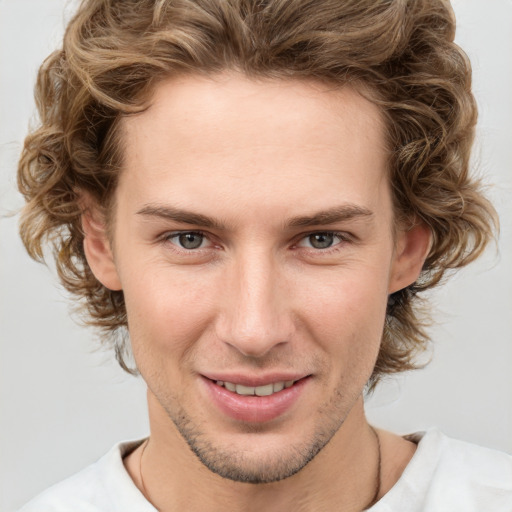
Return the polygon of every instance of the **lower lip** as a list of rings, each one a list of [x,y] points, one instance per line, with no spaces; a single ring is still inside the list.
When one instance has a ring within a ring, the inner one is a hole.
[[[298,381],[292,386],[281,391],[268,396],[240,395],[230,391],[225,388],[218,385],[209,379],[203,378],[214,404],[225,414],[234,419],[239,421],[260,423],[270,421],[280,416],[290,409],[298,399],[309,380],[309,376]]]

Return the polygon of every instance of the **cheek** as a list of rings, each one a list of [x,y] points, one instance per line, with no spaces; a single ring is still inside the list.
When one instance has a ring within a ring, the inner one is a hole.
[[[198,278],[191,278],[190,273],[173,272],[168,268],[151,269],[147,266],[145,271],[131,273],[132,278],[125,279],[123,283],[130,335],[135,359],[146,359],[158,360],[167,353],[174,354],[172,360],[179,362],[193,343],[205,332],[212,316],[214,303],[210,298],[216,296],[210,293],[208,284]]]
[[[360,370],[365,372],[372,369],[379,350],[384,324],[387,297],[385,277],[368,271],[359,273],[341,272],[325,285],[310,288],[307,295],[309,299],[302,309],[304,316],[303,320],[319,345],[332,357],[331,361],[337,361],[345,365],[348,372]],[[350,365],[343,362],[350,361]]]

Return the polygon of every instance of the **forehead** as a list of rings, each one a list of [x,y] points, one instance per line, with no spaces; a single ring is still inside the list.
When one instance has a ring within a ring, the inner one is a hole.
[[[190,202],[206,207],[218,205],[223,200],[264,204],[269,207],[289,201],[289,206],[304,204],[305,200],[314,208],[325,207],[325,202],[345,201],[355,203],[374,201],[377,190],[387,178],[383,120],[378,108],[350,87],[336,88],[322,83],[300,80],[252,80],[237,74],[224,74],[214,77],[185,76],[162,82],[155,88],[150,107],[143,113],[123,119],[124,165],[119,187],[121,194],[131,194],[131,201],[179,202],[181,206],[191,207]]]
[[[149,108],[143,113],[123,119],[125,133],[130,138],[142,139],[147,131],[173,131],[168,135],[179,136],[181,142],[203,148],[208,142],[212,142],[211,151],[219,152],[227,148],[231,151],[237,143],[246,144],[249,137],[252,142],[275,142],[276,130],[289,137],[304,137],[304,129],[311,141],[330,143],[334,137],[341,143],[339,136],[347,135],[346,129],[358,135],[357,140],[363,145],[381,138],[383,119],[378,107],[366,99],[350,86],[342,87],[309,80],[287,79],[264,79],[254,80],[235,73],[225,73],[208,77],[193,75],[177,77],[160,83],[155,87]],[[339,122],[350,119],[350,126]]]

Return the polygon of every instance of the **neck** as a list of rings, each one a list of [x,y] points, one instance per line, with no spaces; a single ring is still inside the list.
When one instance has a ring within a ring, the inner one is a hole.
[[[146,496],[160,512],[184,510],[207,512],[223,509],[250,511],[266,510],[270,512],[288,510],[304,512],[324,510],[360,511],[369,506],[381,492],[381,453],[378,438],[366,421],[362,398],[355,405],[340,429],[318,455],[298,473],[281,481],[264,484],[251,484],[236,482],[220,477],[209,470],[197,459],[167,416],[157,415],[159,405],[150,397],[151,436],[148,443],[130,456],[131,460],[125,463],[135,482]]]

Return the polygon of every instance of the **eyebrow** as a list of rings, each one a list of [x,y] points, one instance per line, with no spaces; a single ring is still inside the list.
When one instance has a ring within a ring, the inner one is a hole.
[[[155,217],[180,223],[193,225],[197,225],[212,229],[224,230],[225,226],[219,221],[213,218],[201,214],[170,206],[165,205],[147,205],[136,212],[139,215],[150,217]]]
[[[370,210],[361,206],[351,204],[347,204],[320,211],[310,215],[293,217],[286,222],[286,225],[291,228],[315,226],[318,225],[327,225],[360,218],[370,218],[375,214]],[[227,229],[225,225],[219,220],[208,216],[167,205],[153,205],[149,204],[137,211],[136,214],[148,217],[155,217],[180,223],[201,226],[206,228],[215,229],[222,231]]]
[[[370,218],[374,215],[372,211],[365,207],[351,204],[344,205],[335,207],[322,211],[316,213],[309,216],[301,216],[292,218],[288,223],[290,227],[305,227],[319,225],[326,225],[350,220],[360,218]]]

